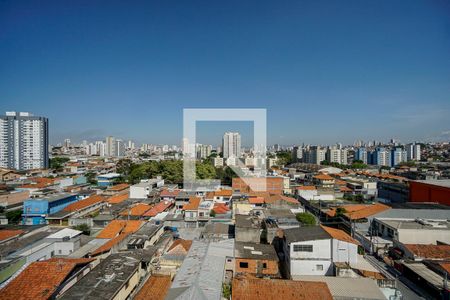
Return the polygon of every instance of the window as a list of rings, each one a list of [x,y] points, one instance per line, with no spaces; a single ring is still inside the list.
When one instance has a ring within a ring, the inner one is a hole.
[[[61,254],[62,254],[62,250],[58,250],[58,253]]]
[[[319,271],[323,271],[323,265],[316,265],[316,270]]]
[[[240,262],[239,265],[240,268],[248,268],[248,262]]]
[[[263,263],[262,265],[263,269],[267,269],[267,263]]]
[[[313,245],[294,245],[293,251],[296,252],[313,252]]]

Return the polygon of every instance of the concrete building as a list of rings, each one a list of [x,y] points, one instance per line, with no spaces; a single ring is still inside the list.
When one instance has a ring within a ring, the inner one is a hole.
[[[239,133],[235,132],[226,132],[223,137],[223,142],[222,146],[223,152],[223,157],[226,159],[230,157],[234,157],[237,158],[241,157],[241,136]]]
[[[407,160],[407,151],[406,151],[401,148],[396,148],[391,150],[391,164],[392,166],[396,166],[403,162],[406,162]]]
[[[409,201],[414,202],[435,202],[446,205],[450,205],[450,180],[419,180],[415,181],[410,181]]]
[[[52,214],[60,211],[69,205],[81,199],[81,197],[75,194],[63,193],[39,198],[34,198],[25,200],[23,205],[22,222],[25,225],[33,225],[46,224],[47,222],[46,217],[50,214]]]
[[[269,244],[262,244],[238,242],[235,242],[235,248],[234,252],[235,262],[235,273],[245,273],[260,277],[279,278],[280,276],[278,265],[278,256],[273,246]]]
[[[319,164],[323,161],[326,160],[326,156],[327,150],[324,148],[319,147],[321,146],[313,146],[308,149],[304,151],[304,161],[305,163],[321,165]]]
[[[133,199],[144,199],[148,198],[148,196],[153,189],[161,187],[164,185],[164,180],[159,178],[155,178],[157,179],[151,179],[143,181],[130,187],[130,198]]]
[[[341,149],[332,148],[328,149],[326,157],[329,162],[332,163],[337,163],[345,165],[349,164],[348,163],[348,151],[345,149]]]
[[[116,143],[115,142],[115,138],[111,136],[107,136],[109,137],[106,137],[105,146],[105,156],[114,156],[115,152]]]
[[[406,145],[407,159],[408,160],[413,160],[420,161],[421,159],[421,146],[420,144],[412,143]]]
[[[44,117],[38,117],[26,112],[6,112],[6,115],[0,117],[0,167],[19,170],[46,169],[49,167],[49,156],[48,119]]]
[[[285,233],[287,249],[285,256],[287,259],[291,277],[301,275],[334,275],[333,263],[343,262],[349,264],[353,264],[357,263],[358,257],[358,242],[356,241],[343,231],[329,227],[323,226],[317,226],[313,227],[305,227],[286,229]]]
[[[358,148],[355,152],[355,160],[360,160],[365,164],[369,163],[368,162],[368,154],[366,148]]]

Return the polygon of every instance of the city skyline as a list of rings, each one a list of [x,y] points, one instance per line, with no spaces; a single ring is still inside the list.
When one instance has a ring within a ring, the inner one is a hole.
[[[282,5],[267,2],[249,3],[206,3],[198,7],[185,4],[141,3],[132,8],[115,2],[109,6],[93,5],[88,8],[76,3],[69,5],[51,1],[40,5],[32,1],[19,3],[4,1],[0,5],[1,44],[0,111],[29,111],[49,118],[51,144],[69,137],[74,140],[93,139],[108,136],[126,136],[137,141],[177,145],[182,137],[182,109],[187,108],[267,108],[268,144],[297,144],[299,139],[316,144],[328,144],[338,140],[348,144],[357,139],[387,140],[392,137],[405,141],[420,140],[448,140],[450,136],[450,63],[448,56],[450,47],[448,30],[450,8],[447,2],[408,1],[369,3],[354,2],[342,7],[338,3],[328,2],[301,3],[289,2]]]

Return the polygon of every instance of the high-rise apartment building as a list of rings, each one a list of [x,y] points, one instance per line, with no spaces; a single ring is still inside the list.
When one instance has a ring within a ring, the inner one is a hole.
[[[403,149],[398,147],[398,148],[393,149],[391,150],[391,154],[392,166],[395,166],[401,163],[402,162],[406,162],[407,160],[407,151],[403,150]]]
[[[348,164],[348,153],[347,149],[338,148],[340,147],[338,146],[328,149],[327,154],[327,160],[331,163],[335,163],[344,164],[344,165]]]
[[[241,137],[239,133],[235,132],[226,132],[223,137],[223,142],[222,146],[223,150],[223,157],[226,159],[231,157],[235,158],[239,158],[241,155]]]
[[[116,149],[116,145],[115,138],[111,136],[107,136],[109,137],[106,137],[105,146],[105,156],[115,156]]]
[[[362,161],[365,164],[369,163],[368,162],[368,153],[366,148],[362,147],[359,147],[355,152],[355,159],[358,160]]]
[[[27,112],[6,112],[6,115],[0,117],[0,167],[19,170],[44,169],[49,167],[48,123],[48,118],[35,116]]]
[[[407,144],[405,148],[407,153],[407,160],[413,160],[420,161],[421,159],[421,146],[420,144],[412,143],[411,144]]]

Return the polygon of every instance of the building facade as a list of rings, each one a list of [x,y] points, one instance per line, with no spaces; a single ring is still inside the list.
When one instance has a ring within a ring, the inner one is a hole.
[[[223,157],[226,159],[230,157],[240,158],[241,154],[241,137],[239,133],[235,132],[226,132],[223,137]]]
[[[22,170],[41,169],[46,169],[49,167],[48,138],[48,118],[35,116],[27,112],[6,112],[6,115],[0,117],[0,167],[10,169]]]

